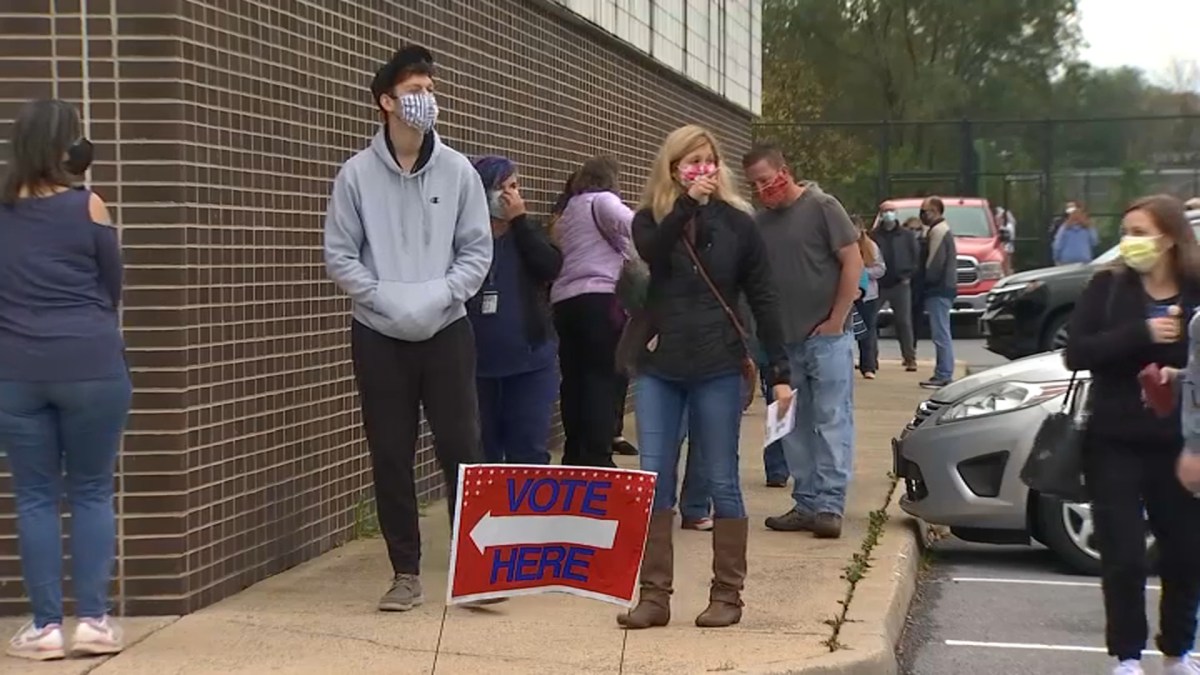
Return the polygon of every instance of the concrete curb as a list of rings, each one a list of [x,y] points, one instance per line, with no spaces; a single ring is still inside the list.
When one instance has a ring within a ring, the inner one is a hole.
[[[895,649],[902,635],[911,601],[914,597],[924,544],[918,521],[904,514],[898,507],[902,486],[898,486],[888,507],[889,520],[872,556],[871,570],[857,584],[839,639],[846,647],[840,650],[798,663],[748,671],[756,675],[898,675],[899,669]]]

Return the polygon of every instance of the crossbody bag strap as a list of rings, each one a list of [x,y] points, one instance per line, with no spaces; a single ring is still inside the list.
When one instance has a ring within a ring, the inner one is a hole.
[[[748,355],[751,354],[748,340],[749,335],[733,310],[724,298],[716,285],[708,274],[698,255],[697,251],[685,232],[683,239],[686,250],[698,273],[705,282],[712,294],[718,302],[733,325]]]
[[[601,225],[596,212],[596,199],[594,196],[590,203],[590,210],[593,224],[598,233],[605,242],[616,252],[624,257],[627,257],[627,253],[614,243]]]

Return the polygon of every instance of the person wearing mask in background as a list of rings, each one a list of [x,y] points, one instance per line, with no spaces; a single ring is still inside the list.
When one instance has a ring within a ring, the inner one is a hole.
[[[617,619],[626,628],[662,627],[669,622],[674,563],[672,536],[681,421],[686,409],[689,446],[703,462],[714,511],[712,580],[709,605],[694,621],[699,627],[722,627],[738,623],[742,616],[742,592],[747,570],[747,517],[739,480],[739,438],[744,402],[745,358],[744,330],[735,308],[743,292],[755,318],[761,343],[771,357],[770,380],[783,408],[790,406],[791,392],[777,299],[763,242],[754,224],[748,204],[737,195],[713,134],[693,124],[669,133],[654,162],[633,228],[637,251],[650,267],[649,333],[638,351],[634,398],[639,438],[641,469],[658,473],[640,578],[639,604]]]
[[[914,373],[917,369],[914,337],[912,280],[920,261],[920,249],[916,234],[909,227],[901,227],[895,211],[889,209],[884,211],[881,218],[872,235],[880,253],[880,260],[884,267],[884,274],[878,280],[880,306],[886,304],[892,308],[892,319],[905,370]]]
[[[903,228],[912,233],[917,244],[918,248],[916,260],[917,264],[910,285],[911,320],[913,327],[913,339],[914,355],[918,347],[921,328],[927,328],[928,324],[925,317],[923,288],[925,267],[922,252],[925,248],[927,229],[918,217],[910,217],[904,221]],[[909,372],[916,372],[915,361],[914,366]]]
[[[939,197],[927,197],[921,206],[920,217],[924,226],[928,228],[922,241],[922,263],[924,267],[921,290],[925,312],[928,316],[932,342],[935,348],[935,369],[931,378],[920,383],[923,388],[937,389],[951,382],[954,370],[954,357],[950,315],[954,300],[957,296],[957,255],[955,238],[944,216],[944,203]]]
[[[862,220],[858,219],[856,224],[860,229],[859,248],[868,282],[862,297],[856,305],[866,330],[865,334],[858,339],[859,349],[859,369],[865,379],[875,379],[879,367],[878,358],[878,315],[880,303],[880,295],[879,280],[886,274],[886,263],[883,258],[879,247],[869,235]]]
[[[561,374],[560,399],[561,418],[565,436],[563,465],[615,467],[612,457],[617,425],[623,415],[617,412],[623,381],[615,363],[616,347],[626,319],[615,291],[631,238],[630,229],[633,213],[618,196],[618,164],[609,157],[598,156],[586,160],[571,184],[573,194],[555,225],[555,235],[563,254],[563,267],[550,292],[555,324],[559,337],[559,358]]]
[[[1138,375],[1150,363],[1175,371],[1188,362],[1188,337],[1185,321],[1200,304],[1200,250],[1179,200],[1163,195],[1138,199],[1123,215],[1119,262],[1092,277],[1072,315],[1065,353],[1065,365],[1074,371],[1090,370],[1091,388],[1087,403],[1083,459],[1085,481],[1091,497],[1097,547],[1100,553],[1108,654],[1118,659],[1114,675],[1141,675],[1140,659],[1149,639],[1144,594],[1148,571],[1145,545],[1147,520],[1160,553],[1159,573],[1162,581],[1158,646],[1166,658],[1167,675],[1197,675],[1200,669],[1186,659],[1195,639],[1197,606],[1200,601],[1200,503],[1176,473],[1190,464],[1181,456],[1183,441],[1178,407],[1165,420],[1149,410],[1142,398]]]
[[[563,256],[540,224],[528,216],[519,188],[516,165],[506,157],[488,156],[474,162],[488,200],[494,247],[492,263],[480,292],[466,304],[476,339],[477,359],[476,371],[481,432],[485,460],[495,463],[548,464],[551,458],[547,447],[553,407],[558,390],[557,347],[548,300],[548,288],[561,269]]]
[[[1049,232],[1049,240],[1051,243],[1051,260],[1053,260],[1053,244],[1061,227],[1077,209],[1077,203],[1073,200],[1065,202],[1062,212],[1054,217],[1048,228]]]
[[[812,182],[796,183],[779,148],[760,144],[743,157],[743,166],[764,208],[757,216],[757,224],[766,244],[775,287],[782,290],[781,307],[784,334],[797,401],[794,430],[782,439],[793,484],[793,507],[781,515],[766,519],[766,527],[780,531],[808,531],[821,538],[840,538],[847,491],[853,465],[855,434],[853,402],[854,338],[851,328],[851,312],[860,292],[863,261],[858,242],[861,235],[838,200]]]
[[[115,463],[133,397],[118,314],[122,291],[121,246],[104,201],[90,190],[72,188],[92,163],[92,143],[83,137],[79,115],[72,105],[62,100],[39,100],[22,105],[11,128],[7,170],[0,188],[0,447],[7,456],[14,494],[21,572],[34,617],[9,640],[8,655],[36,661],[62,659],[68,651],[63,632],[63,545],[60,503],[65,497],[71,512],[70,558],[77,622],[69,650],[79,654],[115,654],[123,649],[122,629],[109,616],[109,589],[116,544],[116,522],[113,505]]]
[[[996,206],[994,212],[996,221],[1000,229],[1006,236],[1007,240],[1004,244],[1005,251],[1009,254],[1009,261],[1015,252],[1015,246],[1017,221],[1011,211],[1001,206]]]
[[[1082,205],[1077,204],[1068,213],[1066,219],[1057,230],[1052,244],[1054,264],[1059,265],[1084,264],[1094,259],[1094,250],[1098,243],[1098,235]]]
[[[414,463],[422,409],[432,431],[435,450],[449,494],[447,504],[452,518],[459,465],[482,460],[477,404],[474,336],[464,306],[480,289],[491,266],[493,245],[487,201],[478,174],[466,157],[443,144],[434,129],[438,108],[433,92],[433,57],[427,49],[411,45],[396,52],[378,71],[370,87],[384,123],[367,148],[350,158],[336,176],[324,226],[324,252],[328,274],[352,298],[351,351],[373,476],[378,517],[394,573],[393,583],[378,605],[381,611],[407,611],[423,603],[424,596],[419,576],[421,551]]]

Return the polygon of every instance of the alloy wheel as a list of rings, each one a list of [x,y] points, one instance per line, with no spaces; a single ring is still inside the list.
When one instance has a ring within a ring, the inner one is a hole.
[[[1055,350],[1066,349],[1068,338],[1068,328],[1065,324],[1055,332],[1052,339],[1052,348]]]
[[[1100,556],[1095,539],[1095,528],[1091,504],[1084,503],[1063,502],[1061,508],[1064,528],[1072,543],[1082,552],[1094,559],[1099,560]],[[1147,533],[1146,546],[1148,550],[1154,545],[1154,536]]]

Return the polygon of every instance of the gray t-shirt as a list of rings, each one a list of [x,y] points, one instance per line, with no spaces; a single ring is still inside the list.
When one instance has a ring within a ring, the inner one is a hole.
[[[767,251],[780,302],[785,340],[789,343],[803,342],[820,323],[828,318],[832,309],[841,275],[841,265],[838,255],[839,250],[857,241],[859,233],[844,208],[836,198],[823,192],[815,183],[808,183],[799,199],[787,208],[760,210],[757,220]]]

